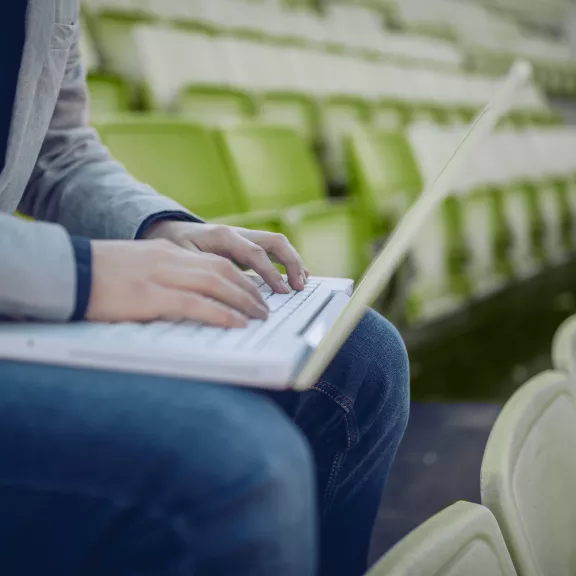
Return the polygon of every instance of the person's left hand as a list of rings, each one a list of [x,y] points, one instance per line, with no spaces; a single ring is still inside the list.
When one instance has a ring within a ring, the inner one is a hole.
[[[215,224],[186,222],[166,220],[152,225],[144,235],[144,239],[166,239],[184,248],[219,255],[251,269],[261,276],[264,280],[275,292],[286,293],[292,288],[298,290],[304,289],[308,273],[299,254],[284,236],[280,234]],[[281,275],[270,260],[285,265],[289,286],[286,285]]]

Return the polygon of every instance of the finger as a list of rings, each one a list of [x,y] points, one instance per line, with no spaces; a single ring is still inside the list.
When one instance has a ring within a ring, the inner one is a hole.
[[[196,293],[182,290],[158,287],[156,299],[160,302],[158,317],[167,320],[189,320],[208,325],[226,328],[243,328],[247,326],[247,318],[232,308],[221,303]]]
[[[232,262],[226,258],[215,254],[201,252],[199,256],[200,260],[195,261],[195,265],[208,270],[215,270],[220,274],[227,278],[231,282],[250,294],[260,305],[265,306],[264,300],[256,284]]]
[[[230,257],[235,261],[250,268],[260,275],[265,282],[276,292],[281,293],[286,293],[290,292],[290,288],[284,281],[282,276],[272,263],[264,248],[236,234],[235,240],[229,248]]]
[[[161,280],[162,284],[169,288],[193,292],[208,298],[214,299],[250,317],[265,320],[268,316],[269,309],[264,303],[261,298],[257,299],[250,293],[224,276],[211,269],[205,270],[196,269],[192,271],[186,268],[174,268],[163,270],[164,276]]]
[[[277,262],[285,266],[287,273],[288,281],[291,287],[297,290],[303,290],[306,284],[307,277],[302,259],[296,250],[290,243],[284,235],[271,233],[262,233],[262,237],[258,239],[258,244]]]

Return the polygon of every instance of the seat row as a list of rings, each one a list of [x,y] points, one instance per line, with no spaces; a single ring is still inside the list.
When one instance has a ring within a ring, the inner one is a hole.
[[[413,280],[410,287],[413,318],[426,319],[454,310],[503,288],[514,279],[525,279],[572,257],[576,248],[576,162],[571,154],[575,143],[576,132],[568,128],[521,131],[502,129],[495,133],[469,164],[453,189],[453,195],[445,200],[421,230],[412,248]],[[417,125],[408,130],[407,136],[359,132],[351,137],[348,144],[349,171],[353,190],[369,209],[373,230],[384,230],[397,220],[414,199],[414,191],[419,191],[436,177],[439,168],[456,147],[463,135],[462,129]]]
[[[257,117],[259,121],[294,128],[308,141],[323,146],[326,171],[330,180],[340,184],[344,181],[342,145],[343,135],[358,125],[394,131],[424,117],[444,124],[468,122],[489,98],[498,80],[490,77],[421,68],[410,68],[294,46],[275,46],[244,38],[230,38],[152,25],[140,25],[133,28],[132,34],[122,36],[122,46],[106,43],[107,48],[115,55],[115,63],[108,66],[117,76],[92,71],[89,76],[93,118],[129,108],[130,94],[128,86],[118,75],[144,85],[147,109],[175,113],[188,119],[213,126],[226,124]],[[511,118],[516,123],[549,123],[557,120],[534,85],[528,85],[518,97]]]
[[[442,128],[428,124],[416,124],[404,134],[358,129],[346,139],[345,149],[350,195],[338,201],[328,200],[319,165],[305,140],[291,129],[253,123],[241,124],[212,132],[202,126],[185,122],[145,119],[102,123],[97,126],[105,145],[137,177],[201,215],[218,221],[282,232],[289,236],[316,274],[359,278],[369,260],[372,241],[385,237],[423,187],[433,179],[464,133],[461,128]],[[574,149],[576,132],[563,128],[527,132],[500,130],[463,174],[453,192],[421,230],[412,247],[410,261],[412,273],[407,314],[412,322],[424,321],[458,309],[476,298],[483,298],[518,278],[525,278],[569,258],[576,249],[576,163],[570,151]]]
[[[106,0],[84,0],[85,13],[93,17],[92,29],[103,41],[105,56],[118,49],[137,23],[168,24],[227,37],[242,37],[278,45],[294,45],[332,52],[336,51],[366,59],[382,59],[407,63],[414,62],[437,68],[456,69],[464,65],[492,74],[502,72],[516,57],[530,58],[536,70],[538,82],[554,93],[573,94],[576,90],[576,66],[567,40],[554,38],[522,27],[516,21],[480,4],[455,0],[379,0],[374,0],[372,7],[354,3],[336,2],[327,4],[322,13],[309,9],[289,9],[286,2],[269,0]],[[386,12],[405,29],[401,32],[384,28],[382,17]]]
[[[538,82],[550,92],[572,94],[576,93],[576,63],[567,38],[557,35],[553,37],[546,31],[542,29],[547,19],[555,19],[555,27],[561,30],[568,13],[569,3],[562,1],[541,3],[538,17],[529,28],[521,23],[527,20],[526,2],[522,2],[523,12],[495,10],[489,0],[483,3],[454,0],[386,0],[386,4],[391,6],[391,16],[409,30],[432,34],[453,39],[467,57],[467,64],[486,72],[501,72],[514,59],[520,57],[531,60],[536,71]]]
[[[130,24],[145,21],[169,23],[232,37],[250,37],[257,40],[281,44],[285,43],[312,46],[320,49],[345,51],[369,57],[390,57],[405,60],[421,60],[431,65],[435,64],[455,68],[461,64],[462,57],[454,45],[445,41],[384,30],[382,13],[365,7],[342,4],[331,5],[321,13],[316,10],[291,8],[280,2],[257,2],[246,0],[157,0],[121,2],[106,0],[86,0],[85,5],[87,10],[99,18],[96,23],[101,33],[109,36],[129,29]]]
[[[548,371],[525,383],[504,406],[493,428],[485,450],[481,473],[482,506],[461,502],[450,507],[424,523],[395,547],[375,567],[368,576],[515,576],[574,575],[574,531],[576,527],[576,507],[573,496],[576,478],[576,380],[573,373]]]

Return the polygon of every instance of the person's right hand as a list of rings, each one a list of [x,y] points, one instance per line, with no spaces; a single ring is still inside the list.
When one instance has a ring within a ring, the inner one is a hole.
[[[132,241],[104,241],[92,241],[92,287],[86,318],[91,321],[117,322],[122,321],[191,320],[211,325],[226,327],[244,327],[248,318],[266,319],[268,311],[256,285],[230,261],[219,256],[186,250],[166,240]]]

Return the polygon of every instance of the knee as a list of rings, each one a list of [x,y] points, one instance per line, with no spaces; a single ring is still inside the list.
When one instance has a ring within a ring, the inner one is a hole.
[[[380,421],[389,429],[392,425],[400,439],[404,432],[408,421],[410,402],[410,372],[408,354],[401,335],[391,323],[373,310],[369,310],[353,335],[352,340],[355,355],[360,358],[357,369],[363,376],[363,383],[356,400],[356,412],[362,420],[361,427],[366,428]]]

